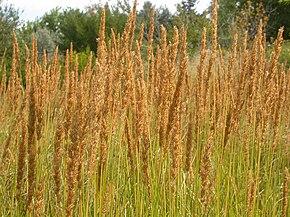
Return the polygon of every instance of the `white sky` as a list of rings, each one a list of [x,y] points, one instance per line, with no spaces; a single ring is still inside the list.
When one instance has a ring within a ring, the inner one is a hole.
[[[46,12],[48,12],[52,9],[58,6],[64,8],[69,7],[82,9],[86,6],[92,4],[102,2],[103,3],[107,2],[106,0],[3,0],[4,3],[12,4],[21,11],[23,11],[21,15],[21,19],[26,21],[28,20],[33,21],[35,18],[40,17]],[[149,0],[158,7],[162,5],[166,5],[173,13],[175,10],[175,5],[181,2],[181,0]],[[197,11],[200,12],[204,11],[210,4],[211,0],[199,0],[197,7]],[[146,0],[138,0],[139,9]],[[112,4],[117,2],[117,0],[107,0]],[[134,0],[128,0],[133,3]]]

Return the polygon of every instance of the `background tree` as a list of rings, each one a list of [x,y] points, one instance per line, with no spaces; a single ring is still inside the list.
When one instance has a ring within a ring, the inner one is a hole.
[[[55,50],[56,46],[55,40],[56,41],[55,37],[56,37],[53,32],[51,32],[46,28],[38,28],[35,34],[37,41],[38,52],[41,54],[44,50],[48,53],[46,54],[53,54]]]
[[[219,42],[223,47],[227,47],[230,46],[234,33],[232,31],[235,21],[236,17],[238,13],[237,0],[219,0],[218,3],[218,31],[219,39],[218,37]],[[212,6],[210,6],[207,11],[209,15],[211,14]]]
[[[183,0],[185,1],[181,1],[181,4],[177,4],[177,11],[173,18],[174,20],[173,24],[181,28],[182,25],[184,25],[187,32],[188,38],[188,50],[191,55],[193,55],[198,47],[200,40],[202,31],[205,26],[208,29],[210,29],[209,20],[206,16],[206,13],[201,14],[197,13],[196,8],[197,0]]]
[[[145,1],[141,9],[137,14],[137,24],[139,29],[142,23],[144,24],[144,39],[147,40],[148,40],[149,34],[150,24],[150,20],[153,9],[155,10],[153,4],[149,1]],[[154,38],[158,37],[158,35],[154,34]],[[156,22],[155,24],[155,29],[156,27]],[[156,31],[155,32],[156,34]]]
[[[284,4],[279,0],[251,0],[245,1],[247,0],[241,0],[239,4],[240,16],[252,18],[250,22],[252,27],[257,26],[255,20],[261,19],[264,23],[265,29],[266,34],[267,32],[267,39],[276,38],[278,30],[283,25],[285,28],[283,35],[284,39],[289,39],[290,27],[289,10],[290,12],[290,4]],[[249,11],[245,15],[245,9]],[[251,28],[254,29],[256,28]]]
[[[148,41],[148,37],[150,25],[150,20],[153,8],[154,8],[155,12],[154,35],[153,34],[154,40],[156,42],[160,40],[161,35],[161,28],[160,30],[161,25],[168,29],[172,29],[173,25],[173,16],[172,14],[166,6],[157,8],[149,1],[145,1],[139,12],[138,10],[137,17],[137,32],[138,32],[140,28],[142,23],[144,24],[144,39]]]
[[[279,0],[271,0],[267,1],[263,0],[263,2],[267,2],[271,7],[271,14],[270,12],[267,28],[267,36],[268,40],[272,38],[276,38],[277,33],[279,28],[284,25],[284,32],[283,36],[285,40],[290,39],[290,21],[289,17],[290,13],[290,5],[289,0],[284,1],[284,2],[280,3]]]
[[[62,12],[59,18],[60,22],[59,26],[60,30],[60,44],[59,46],[62,51],[64,51],[69,48],[71,42],[72,42],[76,51],[80,52],[85,50],[88,48],[94,51],[96,50],[96,38],[98,34],[97,27],[99,22],[97,16],[91,16],[87,13],[82,11],[79,9],[75,9],[69,8]]]
[[[43,28],[45,28],[52,32],[59,33],[60,29],[60,19],[61,9],[60,7],[56,7],[43,15],[39,20],[39,25]]]
[[[197,0],[182,0],[180,5],[177,5],[177,7],[179,14],[182,18],[186,29],[188,29],[188,26],[189,22],[193,22],[197,13],[195,9],[197,2]]]
[[[112,7],[116,9],[115,10],[117,9],[123,13],[128,16],[131,11],[131,7],[129,3],[129,0],[117,0],[117,2],[116,6],[114,6]]]
[[[258,31],[259,25],[261,21],[263,25],[263,26],[267,28],[268,19],[269,21],[270,8],[266,9],[267,6],[262,3],[264,2],[256,2],[248,1],[244,4],[243,4],[237,16],[236,17],[236,25],[238,32],[238,33],[243,34],[246,30],[247,32],[250,40],[253,40]]]
[[[88,49],[94,52],[97,50],[97,46],[96,39],[98,37],[100,20],[101,20],[101,14],[103,6],[99,4],[94,4],[87,7],[84,11],[77,9],[67,8],[61,12],[57,9],[53,10],[40,19],[41,27],[46,27],[56,35],[56,39],[60,39],[56,43],[59,44],[60,50],[64,52],[65,50],[69,48],[71,42],[73,42],[74,47],[76,51],[80,52],[85,51]],[[127,18],[127,14],[122,9],[117,6],[110,7],[107,5],[105,6],[106,12],[106,34],[110,34],[112,27],[116,33],[121,32],[124,27],[126,23]],[[123,5],[124,9],[127,7]]]
[[[278,30],[281,26],[285,26],[284,36],[283,34],[284,39],[289,39],[290,25],[289,13],[290,9],[290,4],[282,4],[280,0],[220,0],[218,9],[219,19],[219,27],[218,31],[220,43],[224,45],[230,45],[230,43],[234,33],[238,31],[247,30],[250,34],[252,39],[256,32],[258,24],[261,19],[264,23],[268,41],[272,38],[276,38]],[[208,10],[210,11],[211,6]]]
[[[2,56],[4,52],[5,49],[7,49],[6,57],[10,57],[12,52],[13,36],[13,31],[16,31],[20,24],[20,20],[19,18],[20,12],[11,5],[4,5],[0,0],[0,42],[1,40],[0,47],[0,56]]]

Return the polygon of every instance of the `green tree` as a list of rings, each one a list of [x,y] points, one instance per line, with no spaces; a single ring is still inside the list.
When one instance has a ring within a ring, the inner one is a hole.
[[[39,19],[39,25],[43,28],[45,28],[52,32],[59,33],[60,27],[60,20],[61,8],[59,7],[57,7],[46,13]]]
[[[97,47],[96,39],[98,38],[99,28],[103,6],[99,4],[94,4],[87,6],[84,10],[69,8],[64,9],[57,7],[46,13],[34,22],[29,22],[24,25],[21,30],[21,39],[29,44],[32,33],[37,34],[41,39],[40,43],[43,44],[42,48],[45,48],[50,52],[54,46],[59,46],[60,52],[64,53],[70,46],[71,41],[72,42],[75,50],[78,52],[82,52],[86,53],[88,49],[96,53]],[[106,14],[106,33],[108,37],[111,33],[111,28],[114,29],[115,33],[121,33],[125,27],[130,9],[130,6],[127,0],[119,0],[117,4],[110,7],[107,5],[105,6]]]
[[[269,19],[269,12],[271,12],[266,9],[266,5],[262,2],[247,1],[241,8],[237,16],[236,17],[236,25],[238,32],[239,33],[243,34],[243,32],[247,31],[250,40],[253,40],[258,31],[259,25],[261,21],[264,27],[266,27]]]
[[[149,1],[145,1],[143,5],[141,10],[137,13],[137,21],[138,27],[139,29],[142,23],[144,24],[144,39],[147,40],[148,38],[149,31],[150,25],[150,20],[152,13],[153,7],[155,11],[155,18],[154,29],[155,29],[153,37],[154,37],[154,41],[159,41],[160,37],[160,32],[161,32],[160,28],[162,24],[166,29],[172,29],[173,25],[173,16],[167,7],[163,7],[155,8],[155,6]]]
[[[88,49],[96,52],[97,48],[96,38],[98,38],[101,15],[103,8],[100,4],[94,4],[87,7],[85,11],[81,11],[80,9],[75,9],[69,8],[60,13],[58,20],[59,20],[59,25],[58,25],[60,37],[60,46],[61,50],[69,49],[70,42],[73,42],[74,47],[76,51],[80,52]],[[106,34],[107,38],[111,33],[111,29],[114,29],[115,33],[119,33],[122,32],[127,21],[127,15],[122,9],[117,6],[110,7],[107,5],[105,6],[106,14]]]
[[[97,30],[99,22],[98,21],[98,17],[94,16],[90,16],[89,13],[84,12],[79,9],[74,9],[70,8],[65,10],[61,13],[59,18],[60,24],[59,23],[60,39],[60,50],[64,51],[69,48],[71,41],[73,44],[75,50],[79,52],[84,51],[88,48],[94,51],[96,50],[96,39],[98,31]]]
[[[196,3],[197,5],[197,0],[183,0],[182,2],[181,0],[181,5],[178,5],[178,11],[182,18],[184,22],[186,29],[188,29],[188,24],[192,22],[196,17],[197,13],[195,9]]]
[[[138,12],[137,17],[138,28],[140,28],[140,27],[143,22],[144,26],[144,39],[147,40],[148,40],[149,35],[150,23],[150,18],[152,14],[153,8],[155,11],[153,4],[149,1],[145,1],[143,5],[141,10]],[[159,34],[155,34],[154,35],[155,40],[158,36],[159,38]],[[155,31],[157,26],[156,22],[155,21]],[[154,32],[156,33],[156,31]]]
[[[258,24],[262,18],[264,22],[264,28],[267,35],[267,39],[274,38],[276,37],[278,30],[281,26],[285,26],[284,35],[284,39],[290,38],[290,20],[289,18],[290,4],[282,4],[280,0],[219,0],[218,15],[219,28],[218,30],[220,43],[226,45],[230,45],[233,35],[239,31],[243,31],[247,30],[252,38],[257,31]],[[211,11],[211,7],[207,10]],[[289,0],[284,1],[288,2]]]
[[[3,5],[0,0],[0,49],[0,55],[1,57],[5,49],[7,49],[6,57],[10,57],[12,52],[13,36],[13,31],[16,31],[20,24],[20,17],[19,19],[20,12],[11,5]]]
[[[114,10],[120,11],[123,14],[128,16],[131,11],[131,7],[129,3],[129,0],[118,0],[116,6],[113,6]]]
[[[198,47],[201,38],[201,34],[205,26],[208,30],[210,28],[209,21],[210,20],[206,17],[206,13],[200,14],[198,14],[195,8],[197,3],[197,0],[185,0],[180,3],[182,4],[177,4],[177,11],[175,15],[174,16],[174,20],[173,24],[179,27],[180,28],[183,24],[185,27],[187,32],[188,38],[188,49],[189,53],[193,55]]]
[[[260,2],[262,3],[266,11],[266,15],[268,16],[267,26],[266,27],[267,39],[269,40],[272,38],[276,38],[277,33],[279,28],[284,25],[284,33],[283,35],[284,39],[290,39],[290,20],[289,18],[290,4],[284,4],[279,1],[281,0],[253,0],[251,1],[253,4],[257,4]],[[246,4],[245,0],[243,2],[244,6]],[[289,0],[285,1],[286,2]]]
[[[268,40],[272,38],[276,38],[277,33],[279,28],[284,25],[284,33],[283,35],[284,39],[290,39],[290,20],[289,16],[290,12],[290,7],[289,0],[283,2],[286,2],[284,3],[280,3],[279,0],[268,0],[270,1],[266,1],[271,7],[271,12],[269,16],[268,24],[267,29],[267,36]]]
[[[238,14],[238,9],[237,4],[238,6],[237,0],[219,0],[218,3],[218,37],[219,43],[224,47],[230,46],[233,36],[234,35],[233,28],[237,14]],[[207,14],[211,14],[212,7],[210,6],[208,9]]]

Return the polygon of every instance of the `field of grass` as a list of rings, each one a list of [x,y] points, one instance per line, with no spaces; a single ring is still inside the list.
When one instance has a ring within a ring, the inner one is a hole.
[[[21,68],[17,41],[15,37],[11,71],[6,73],[3,60],[1,64],[0,112],[0,216],[7,216],[150,216],[249,216],[266,217],[289,216],[289,172],[290,162],[289,93],[290,69],[278,62],[282,41],[282,28],[278,33],[272,54],[268,58],[266,44],[261,27],[252,45],[248,45],[246,39],[236,37],[230,54],[225,56],[217,43],[217,22],[216,5],[213,9],[212,47],[208,49],[205,29],[201,43],[200,59],[196,67],[192,67],[187,55],[185,30],[175,28],[173,41],[168,43],[166,39],[166,29],[162,27],[162,40],[157,49],[153,48],[154,14],[151,19],[148,50],[146,60],[141,57],[143,31],[135,38],[136,1],[122,36],[112,32],[109,43],[105,43],[105,12],[102,17],[96,59],[91,55],[85,70],[80,71],[78,65],[78,55],[74,53],[73,46],[67,51],[64,69],[60,67],[57,49],[50,64],[44,56],[39,62],[36,42],[32,39],[32,46],[26,50],[25,69]],[[6,83],[6,74],[11,75]],[[21,77],[20,70],[26,71]]]

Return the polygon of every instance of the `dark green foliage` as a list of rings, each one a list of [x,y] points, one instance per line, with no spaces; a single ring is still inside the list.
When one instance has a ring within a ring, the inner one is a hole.
[[[3,5],[0,1],[0,42],[1,40],[0,47],[0,55],[1,57],[4,51],[6,47],[7,48],[7,52],[6,54],[7,56],[11,56],[12,51],[13,37],[13,31],[16,31],[17,27],[19,27],[20,23],[19,14],[20,14],[19,10],[15,9],[12,5]]]
[[[51,10],[51,11],[46,13],[41,17],[39,21],[39,24],[43,29],[44,27],[53,32],[58,33],[59,33],[60,29],[60,20],[61,8],[59,7],[57,7]]]
[[[279,28],[282,26],[286,27],[285,28],[284,33],[283,35],[284,39],[290,39],[290,34],[289,36],[290,30],[290,21],[289,17],[290,11],[290,4],[284,4],[279,0],[251,0],[252,3],[255,4],[262,2],[267,13],[268,19],[268,21],[266,29],[267,37],[268,41],[271,38],[276,38],[277,33]],[[247,1],[245,0],[240,0],[240,8],[244,5],[245,5]]]
[[[197,3],[197,0],[182,0],[181,2],[181,6],[182,10],[189,14],[189,13],[193,12],[196,13],[195,7]]]
[[[234,26],[235,19],[238,14],[237,4],[236,0],[219,0],[218,5],[219,3],[218,12],[218,33],[219,37],[218,39],[220,44],[225,47],[229,47],[234,35],[232,29],[233,24]],[[208,13],[210,13],[211,8],[210,6]]]
[[[244,8],[245,10],[249,1],[251,6],[256,7],[262,2],[266,14],[267,20],[265,30],[267,36],[267,40],[270,41],[271,38],[276,38],[278,30],[282,25],[285,28],[283,36],[285,40],[290,38],[290,21],[289,17],[290,5],[279,0],[250,0],[252,1],[242,0],[219,0],[218,3],[219,4],[218,11],[218,19],[219,25],[218,29],[219,41],[222,45],[230,45],[233,37],[234,33],[236,33],[239,26],[236,21],[237,21],[237,17],[244,17],[244,14],[241,13]],[[252,35],[255,35],[257,29],[252,29]],[[256,16],[252,14],[253,19],[260,19]],[[255,25],[254,28],[255,28],[259,25]],[[260,22],[258,20],[254,23]]]
[[[177,4],[177,11],[174,17],[174,25],[178,26],[179,28],[183,25],[184,25],[186,30],[187,30],[187,34],[189,37],[187,38],[188,44],[188,50],[189,54],[194,55],[197,48],[199,48],[199,43],[200,41],[203,28],[207,28],[208,30],[211,28],[209,19],[206,17],[206,13],[200,14],[198,14],[195,8],[198,1],[194,0],[185,0],[187,1],[182,1],[181,4]]]
[[[78,52],[83,52],[90,50],[96,53],[97,47],[96,40],[98,37],[101,14],[103,7],[97,3],[86,8],[84,11],[79,9],[67,8],[63,10],[58,7],[45,14],[40,18],[34,22],[26,24],[22,31],[25,32],[24,37],[27,44],[31,40],[26,36],[34,33],[48,31],[45,38],[48,39],[48,37],[52,40],[54,44],[58,45],[61,53],[65,53],[66,49],[69,49],[71,41],[73,43],[74,49]],[[118,6],[109,7],[107,4],[106,9],[106,33],[108,37],[112,28],[116,33],[121,32],[125,25],[128,16],[125,10],[125,5],[119,2]]]
[[[73,43],[75,50],[79,52],[86,50],[87,46],[91,50],[96,50],[96,40],[97,34],[98,16],[90,16],[85,12],[81,11],[78,9],[66,9],[60,16],[60,28],[61,38],[60,49],[63,51],[69,48],[71,42]]]
[[[144,39],[148,41],[148,37],[150,25],[150,21],[152,13],[153,7],[155,11],[155,18],[154,29],[155,29],[153,37],[154,37],[154,41],[159,41],[161,32],[161,25],[162,25],[167,29],[169,29],[173,27],[173,16],[172,14],[167,7],[165,7],[155,8],[155,7],[150,1],[146,1],[143,5],[141,10],[137,13],[137,25],[139,29],[142,23],[144,23]]]
[[[272,11],[269,17],[269,22],[267,30],[267,35],[268,39],[276,37],[278,29],[282,26],[284,26],[284,33],[283,35],[284,39],[290,39],[290,4],[283,4],[278,2],[278,0],[271,0],[273,1],[268,1],[272,3],[271,5],[272,7]]]
[[[60,53],[64,54],[72,41],[75,51],[86,53],[88,49],[96,53],[97,47],[96,39],[98,38],[101,13],[103,5],[97,4],[93,4],[89,6],[84,10],[69,8],[63,9],[58,7],[46,13],[35,21],[26,23],[20,28],[18,28],[20,23],[19,18],[19,11],[10,6],[2,6],[0,0],[0,41],[5,41],[6,43],[0,45],[0,54],[2,54],[6,46],[8,50],[7,56],[11,56],[12,48],[12,33],[15,28],[17,33],[20,48],[24,49],[24,43],[30,44],[32,33],[36,34],[38,41],[40,54],[44,48],[50,53],[57,46],[59,46]],[[199,46],[202,31],[205,26],[209,33],[211,27],[209,16],[212,7],[209,7],[208,11],[200,15],[196,10],[197,0],[180,0],[180,4],[176,4],[176,12],[172,13],[166,6],[164,7],[155,8],[155,22],[154,43],[160,41],[160,28],[162,24],[168,31],[168,41],[172,40],[173,28],[175,25],[180,29],[183,24],[187,30],[188,40],[188,50],[190,55],[194,55]],[[246,8],[249,1],[245,0],[218,0],[218,27],[219,43],[225,47],[230,47],[234,34],[238,32],[241,36],[245,30],[239,23],[238,18],[243,18],[244,9]],[[258,3],[262,2],[267,18],[266,26],[264,32],[267,33],[267,40],[271,42],[271,38],[275,38],[278,30],[281,26],[285,26],[284,39],[290,39],[290,21],[289,17],[290,5],[287,1],[275,0],[251,0],[251,4],[255,7]],[[132,9],[129,3],[132,0],[118,0],[116,4],[111,6],[106,5],[106,38],[109,38],[112,28],[116,33],[122,33],[124,28],[129,14]],[[137,24],[136,33],[140,30],[141,24],[144,23],[144,42],[142,52],[147,44],[149,29],[150,18],[154,4],[149,1],[145,1],[142,7],[137,13]],[[248,29],[249,34],[255,35],[258,22],[260,18],[252,13],[250,17],[256,18]]]

